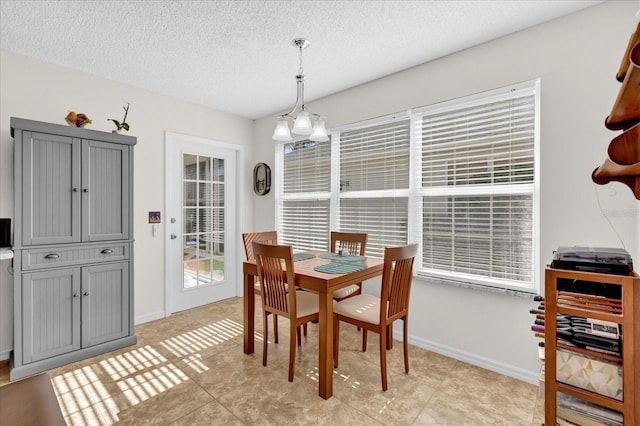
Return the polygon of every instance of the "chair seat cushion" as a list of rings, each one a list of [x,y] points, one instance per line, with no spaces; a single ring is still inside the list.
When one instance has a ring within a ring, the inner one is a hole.
[[[260,287],[260,283],[259,280],[256,279],[254,285],[254,293],[255,291],[259,292],[261,291]],[[285,290],[288,291],[288,286],[289,285],[285,284]]]
[[[333,298],[336,299],[342,299],[354,293],[360,289],[360,287],[356,284],[343,288],[338,290],[333,293]]]
[[[319,312],[319,299],[317,294],[312,293],[305,291],[297,291],[296,294],[297,316],[298,318],[314,314]]]
[[[339,302],[334,302],[334,313],[373,324],[379,324],[380,314],[380,298],[369,294],[362,294],[352,297],[351,297]]]

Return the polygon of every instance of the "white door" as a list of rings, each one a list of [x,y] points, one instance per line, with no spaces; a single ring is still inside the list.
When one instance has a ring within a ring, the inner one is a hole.
[[[167,299],[166,308],[168,314],[199,306],[235,296],[237,263],[236,233],[236,158],[238,151],[228,144],[179,134],[167,133],[166,138],[166,234],[166,255]]]

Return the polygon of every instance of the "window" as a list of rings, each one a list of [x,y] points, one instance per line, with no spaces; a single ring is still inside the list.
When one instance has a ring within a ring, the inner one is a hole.
[[[339,146],[339,188],[336,192],[336,219],[334,229],[368,234],[367,255],[379,257],[384,256],[384,246],[403,245],[407,243],[408,235],[409,172],[410,160],[410,120],[405,116],[379,124],[367,125],[338,132],[332,135],[335,144]]]
[[[316,143],[306,140],[280,145],[277,156],[282,165],[276,171],[280,177],[277,190],[278,226],[284,243],[291,244],[298,250],[328,248],[329,230],[337,230],[368,233],[367,255],[382,257],[385,247],[420,242],[422,251],[416,262],[416,274],[443,282],[460,283],[527,292],[536,292],[537,155],[539,111],[537,98],[539,81],[535,80],[467,97],[332,129],[331,142]]]

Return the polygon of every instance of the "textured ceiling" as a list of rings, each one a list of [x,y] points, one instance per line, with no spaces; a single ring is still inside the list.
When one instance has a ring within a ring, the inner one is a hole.
[[[602,2],[601,0],[425,1],[153,1],[74,0],[67,1],[0,0],[0,48],[217,109],[252,119],[259,118],[288,110],[295,101],[295,76],[299,65],[298,52],[290,43],[293,38],[302,37],[309,39],[312,45],[304,51],[303,63],[306,76],[305,98],[308,102],[576,11]]]

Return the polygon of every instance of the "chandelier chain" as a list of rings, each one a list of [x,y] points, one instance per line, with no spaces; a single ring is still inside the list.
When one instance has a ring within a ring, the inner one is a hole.
[[[304,72],[303,67],[303,54],[302,52],[303,48],[301,47],[299,47],[299,68],[298,73],[299,75],[303,75]]]

